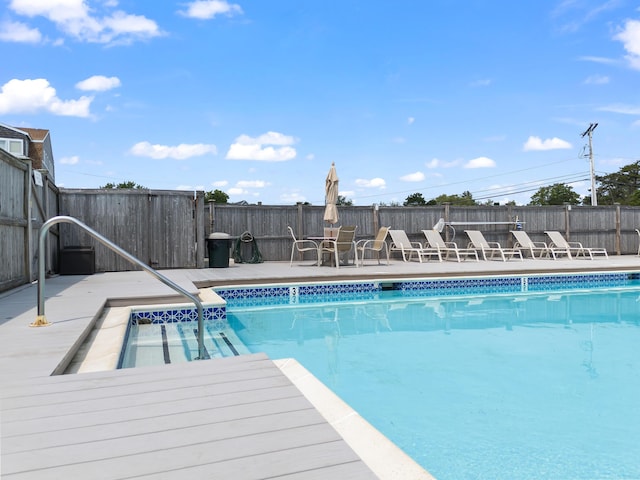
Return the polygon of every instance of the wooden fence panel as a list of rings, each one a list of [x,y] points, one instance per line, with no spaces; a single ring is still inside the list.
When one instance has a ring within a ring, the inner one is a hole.
[[[61,211],[78,219],[135,257],[154,268],[197,268],[203,265],[204,253],[202,233],[204,229],[204,210],[198,208],[192,192],[177,191],[133,190],[118,189],[114,190],[72,190],[62,189],[61,194]],[[122,271],[138,269],[134,265],[94,240],[75,225],[62,224],[61,229],[61,247],[82,246],[91,246],[95,247],[96,271]]]
[[[28,200],[26,188],[30,171],[30,165],[16,159],[0,148],[0,252],[2,252],[2,268],[0,268],[0,292],[16,286],[29,282],[28,235]]]

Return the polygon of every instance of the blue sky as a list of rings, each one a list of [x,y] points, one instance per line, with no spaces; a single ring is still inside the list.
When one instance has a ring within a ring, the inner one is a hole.
[[[153,1],[101,0],[2,0],[0,19],[0,53],[6,61],[0,72],[0,123],[51,130],[58,185],[68,188],[89,188],[130,180],[152,189],[224,190],[231,200],[265,204],[324,203],[324,179],[333,161],[340,177],[340,193],[358,205],[402,203],[407,196],[420,191],[426,199],[469,190],[478,201],[527,203],[540,186],[569,182],[582,196],[590,189],[587,138],[580,135],[594,122],[593,149],[596,174],[607,174],[640,159],[640,7],[635,0],[541,0],[520,2],[501,0],[324,0]]]

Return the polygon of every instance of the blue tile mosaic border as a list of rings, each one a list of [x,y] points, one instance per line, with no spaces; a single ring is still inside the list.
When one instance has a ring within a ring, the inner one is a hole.
[[[150,323],[155,324],[197,321],[198,316],[196,307],[185,307],[179,308],[169,307],[164,309],[142,310],[132,310],[130,316],[130,324],[133,325],[140,323]],[[203,319],[213,321],[226,321],[226,306],[204,306],[203,311]]]
[[[524,276],[485,277],[463,278],[374,281],[355,283],[335,283],[294,285],[284,286],[280,285],[225,288],[213,288],[215,292],[226,301],[226,305],[204,306],[204,320],[226,321],[227,306],[262,306],[335,301],[337,294],[344,300],[364,300],[373,298],[383,290],[395,290],[408,297],[421,295],[446,296],[478,294],[537,292],[549,290],[558,290],[613,287],[623,287],[633,280],[640,281],[640,273],[612,272],[581,274],[551,274]],[[198,320],[195,307],[167,307],[146,310],[140,309],[131,312],[130,324],[145,323],[172,323]]]

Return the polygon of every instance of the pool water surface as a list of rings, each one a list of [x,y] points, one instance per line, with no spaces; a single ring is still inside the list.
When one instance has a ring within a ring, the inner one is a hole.
[[[337,301],[312,304],[262,307],[227,307],[228,322],[245,346],[252,352],[265,352],[273,359],[293,357],[438,479],[605,479],[640,478],[640,446],[636,427],[640,424],[640,340],[639,289],[629,288],[610,291],[556,292],[525,294],[398,298],[398,292],[382,292],[364,301]]]

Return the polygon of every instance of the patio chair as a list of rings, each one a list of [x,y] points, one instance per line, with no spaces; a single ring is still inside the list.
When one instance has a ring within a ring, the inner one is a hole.
[[[334,239],[324,239],[319,245],[319,254],[329,253],[334,255],[336,268],[340,268],[340,261],[341,257],[345,257],[345,262],[348,263],[348,255],[352,250],[354,253],[354,264],[358,267],[358,261],[355,237],[356,226],[343,226],[339,228],[337,237]]]
[[[637,233],[639,238],[640,238],[640,229],[635,229],[636,233]],[[640,256],[640,245],[639,243],[638,251],[637,255]]]
[[[524,253],[528,251],[532,258],[542,258],[543,254],[546,258],[550,254],[555,260],[558,255],[566,255],[570,259],[572,258],[570,250],[565,248],[550,247],[544,242],[536,242],[532,241],[526,232],[521,230],[511,231],[516,241],[514,245],[514,249],[519,249],[524,257]],[[535,252],[539,253],[537,257]]]
[[[475,257],[475,261],[479,261],[476,250],[465,248],[459,248],[455,242],[446,242],[442,237],[439,231],[433,229],[429,230],[422,230],[427,240],[428,247],[437,248],[441,254],[445,252],[445,260],[448,260],[450,254],[454,254],[459,264],[462,256],[466,259],[468,257]]]
[[[584,247],[580,242],[568,242],[559,231],[545,231],[551,240],[550,247],[565,249],[572,253],[575,253],[576,257],[582,256],[586,259],[587,254],[592,261],[595,255],[602,255],[606,258],[609,258],[606,249],[597,247],[593,248]]]
[[[386,240],[390,227],[381,227],[374,239],[363,239],[356,242],[356,248],[360,255],[359,257],[361,266],[365,265],[364,264],[365,251],[375,252],[379,265],[380,263],[380,253],[382,250],[386,254],[387,264],[389,266],[389,248]]]
[[[315,241],[311,240],[298,240],[295,235],[292,227],[288,226],[288,230],[291,236],[293,241],[291,250],[290,267],[292,264],[295,252],[303,253],[309,251],[315,251],[316,257],[316,264],[319,264],[319,246]]]
[[[487,253],[491,254],[488,258],[493,259],[497,254],[501,258],[503,262],[514,257],[519,257],[522,262],[523,258],[520,250],[511,248],[504,248],[497,242],[488,242],[480,231],[474,230],[465,230],[465,232],[468,236],[470,240],[468,247],[481,251],[483,256],[484,260],[488,260]]]
[[[424,248],[420,242],[411,242],[404,230],[389,230],[389,234],[393,240],[389,251],[400,251],[405,262],[410,261],[413,254],[416,254],[421,264],[425,257],[429,260],[431,256],[436,256],[441,263],[442,261],[442,257],[439,250],[436,248]]]

